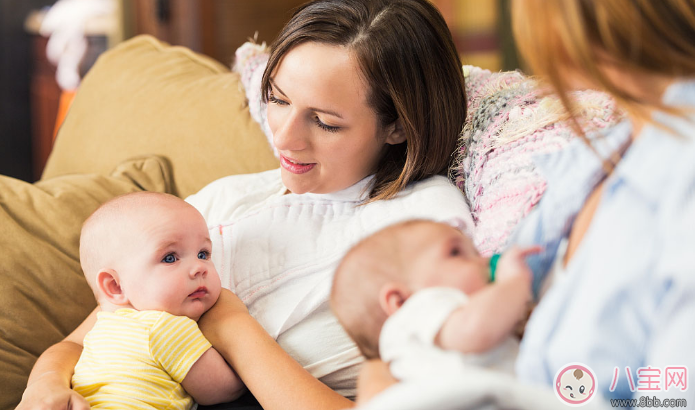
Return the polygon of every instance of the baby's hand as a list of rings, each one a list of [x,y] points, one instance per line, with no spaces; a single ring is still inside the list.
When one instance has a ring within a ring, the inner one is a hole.
[[[520,279],[530,283],[532,279],[532,273],[525,260],[527,256],[538,253],[542,251],[542,247],[538,246],[523,248],[513,246],[502,254],[497,264],[496,273],[496,281],[505,281],[514,278]]]

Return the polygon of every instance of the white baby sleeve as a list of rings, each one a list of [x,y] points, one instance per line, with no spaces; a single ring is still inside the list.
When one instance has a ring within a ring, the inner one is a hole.
[[[453,360],[460,361],[458,352],[445,351],[435,346],[435,339],[443,324],[453,311],[467,302],[468,297],[458,289],[440,287],[425,289],[417,292],[408,299],[399,310],[388,318],[383,327],[380,335],[379,348],[381,359],[389,364],[392,375],[400,380],[426,376],[429,372],[440,373],[446,362]]]

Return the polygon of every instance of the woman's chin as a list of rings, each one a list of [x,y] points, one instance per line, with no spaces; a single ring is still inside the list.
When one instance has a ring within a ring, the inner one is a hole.
[[[288,189],[288,193],[299,194],[303,194],[311,192],[311,186],[306,183],[308,179],[306,176],[298,175],[292,173],[284,169],[281,169],[281,174],[283,185]]]

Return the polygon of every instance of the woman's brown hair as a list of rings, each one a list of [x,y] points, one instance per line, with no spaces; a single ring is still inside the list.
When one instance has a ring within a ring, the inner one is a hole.
[[[271,89],[270,80],[285,55],[297,45],[307,42],[313,42],[346,47],[355,55],[370,91],[368,102],[375,112],[382,127],[390,126],[400,119],[407,142],[389,147],[378,165],[369,201],[392,198],[410,182],[445,173],[452,160],[458,137],[465,120],[467,110],[464,79],[458,54],[444,19],[436,8],[426,0],[318,0],[300,6],[272,45],[268,64],[262,78],[261,92],[266,103]]]
[[[647,119],[653,109],[673,111],[657,101],[649,101],[622,88],[605,74],[605,62],[621,72],[665,77],[692,76],[695,72],[695,0],[513,0],[513,29],[518,48],[533,72],[548,80],[565,106],[581,136],[585,138],[573,114],[573,104],[568,94],[572,77],[580,76],[612,95],[618,104],[634,115]],[[639,84],[645,90],[654,84]]]

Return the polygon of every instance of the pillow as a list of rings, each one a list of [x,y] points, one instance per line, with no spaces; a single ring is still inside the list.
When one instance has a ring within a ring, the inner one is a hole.
[[[214,60],[181,47],[168,46],[149,36],[140,36],[120,44],[102,55],[84,78],[62,126],[42,177],[46,179],[73,173],[94,173],[106,175],[121,161],[140,155],[156,154],[167,158],[172,166],[175,194],[184,197],[196,192],[211,181],[227,175],[258,172],[278,167],[278,161],[273,155],[258,124],[251,119],[238,75]]]
[[[0,248],[3,252],[0,267],[0,336],[0,385],[2,389],[0,396],[0,409],[12,409],[18,404],[32,366],[39,355],[48,347],[64,338],[95,308],[96,302],[80,268],[78,248],[81,224],[100,204],[117,195],[144,190],[171,193],[172,179],[169,163],[161,157],[131,159],[121,164],[109,175],[67,175],[31,184],[0,175]]]
[[[269,49],[265,43],[259,44],[250,41],[245,43],[235,51],[235,61],[232,70],[240,74],[240,79],[244,89],[251,117],[259,124],[268,141],[269,146],[273,149],[274,155],[279,158],[279,154],[275,148],[273,143],[273,139],[267,119],[267,104],[263,103],[262,98],[261,89],[262,77],[269,58]]]
[[[567,121],[563,119],[563,107],[556,97],[543,95],[535,81],[517,72],[494,73],[476,67],[466,66],[466,87],[468,95],[468,118],[460,137],[460,148],[457,153],[456,165],[450,169],[450,178],[466,194],[476,226],[474,242],[480,253],[486,256],[504,249],[508,238],[518,223],[528,214],[541,198],[546,186],[545,181],[535,166],[532,156],[561,150],[575,134]],[[595,132],[616,124],[621,118],[612,99],[606,94],[589,90],[574,92],[572,96],[580,109],[580,121],[586,132]]]

